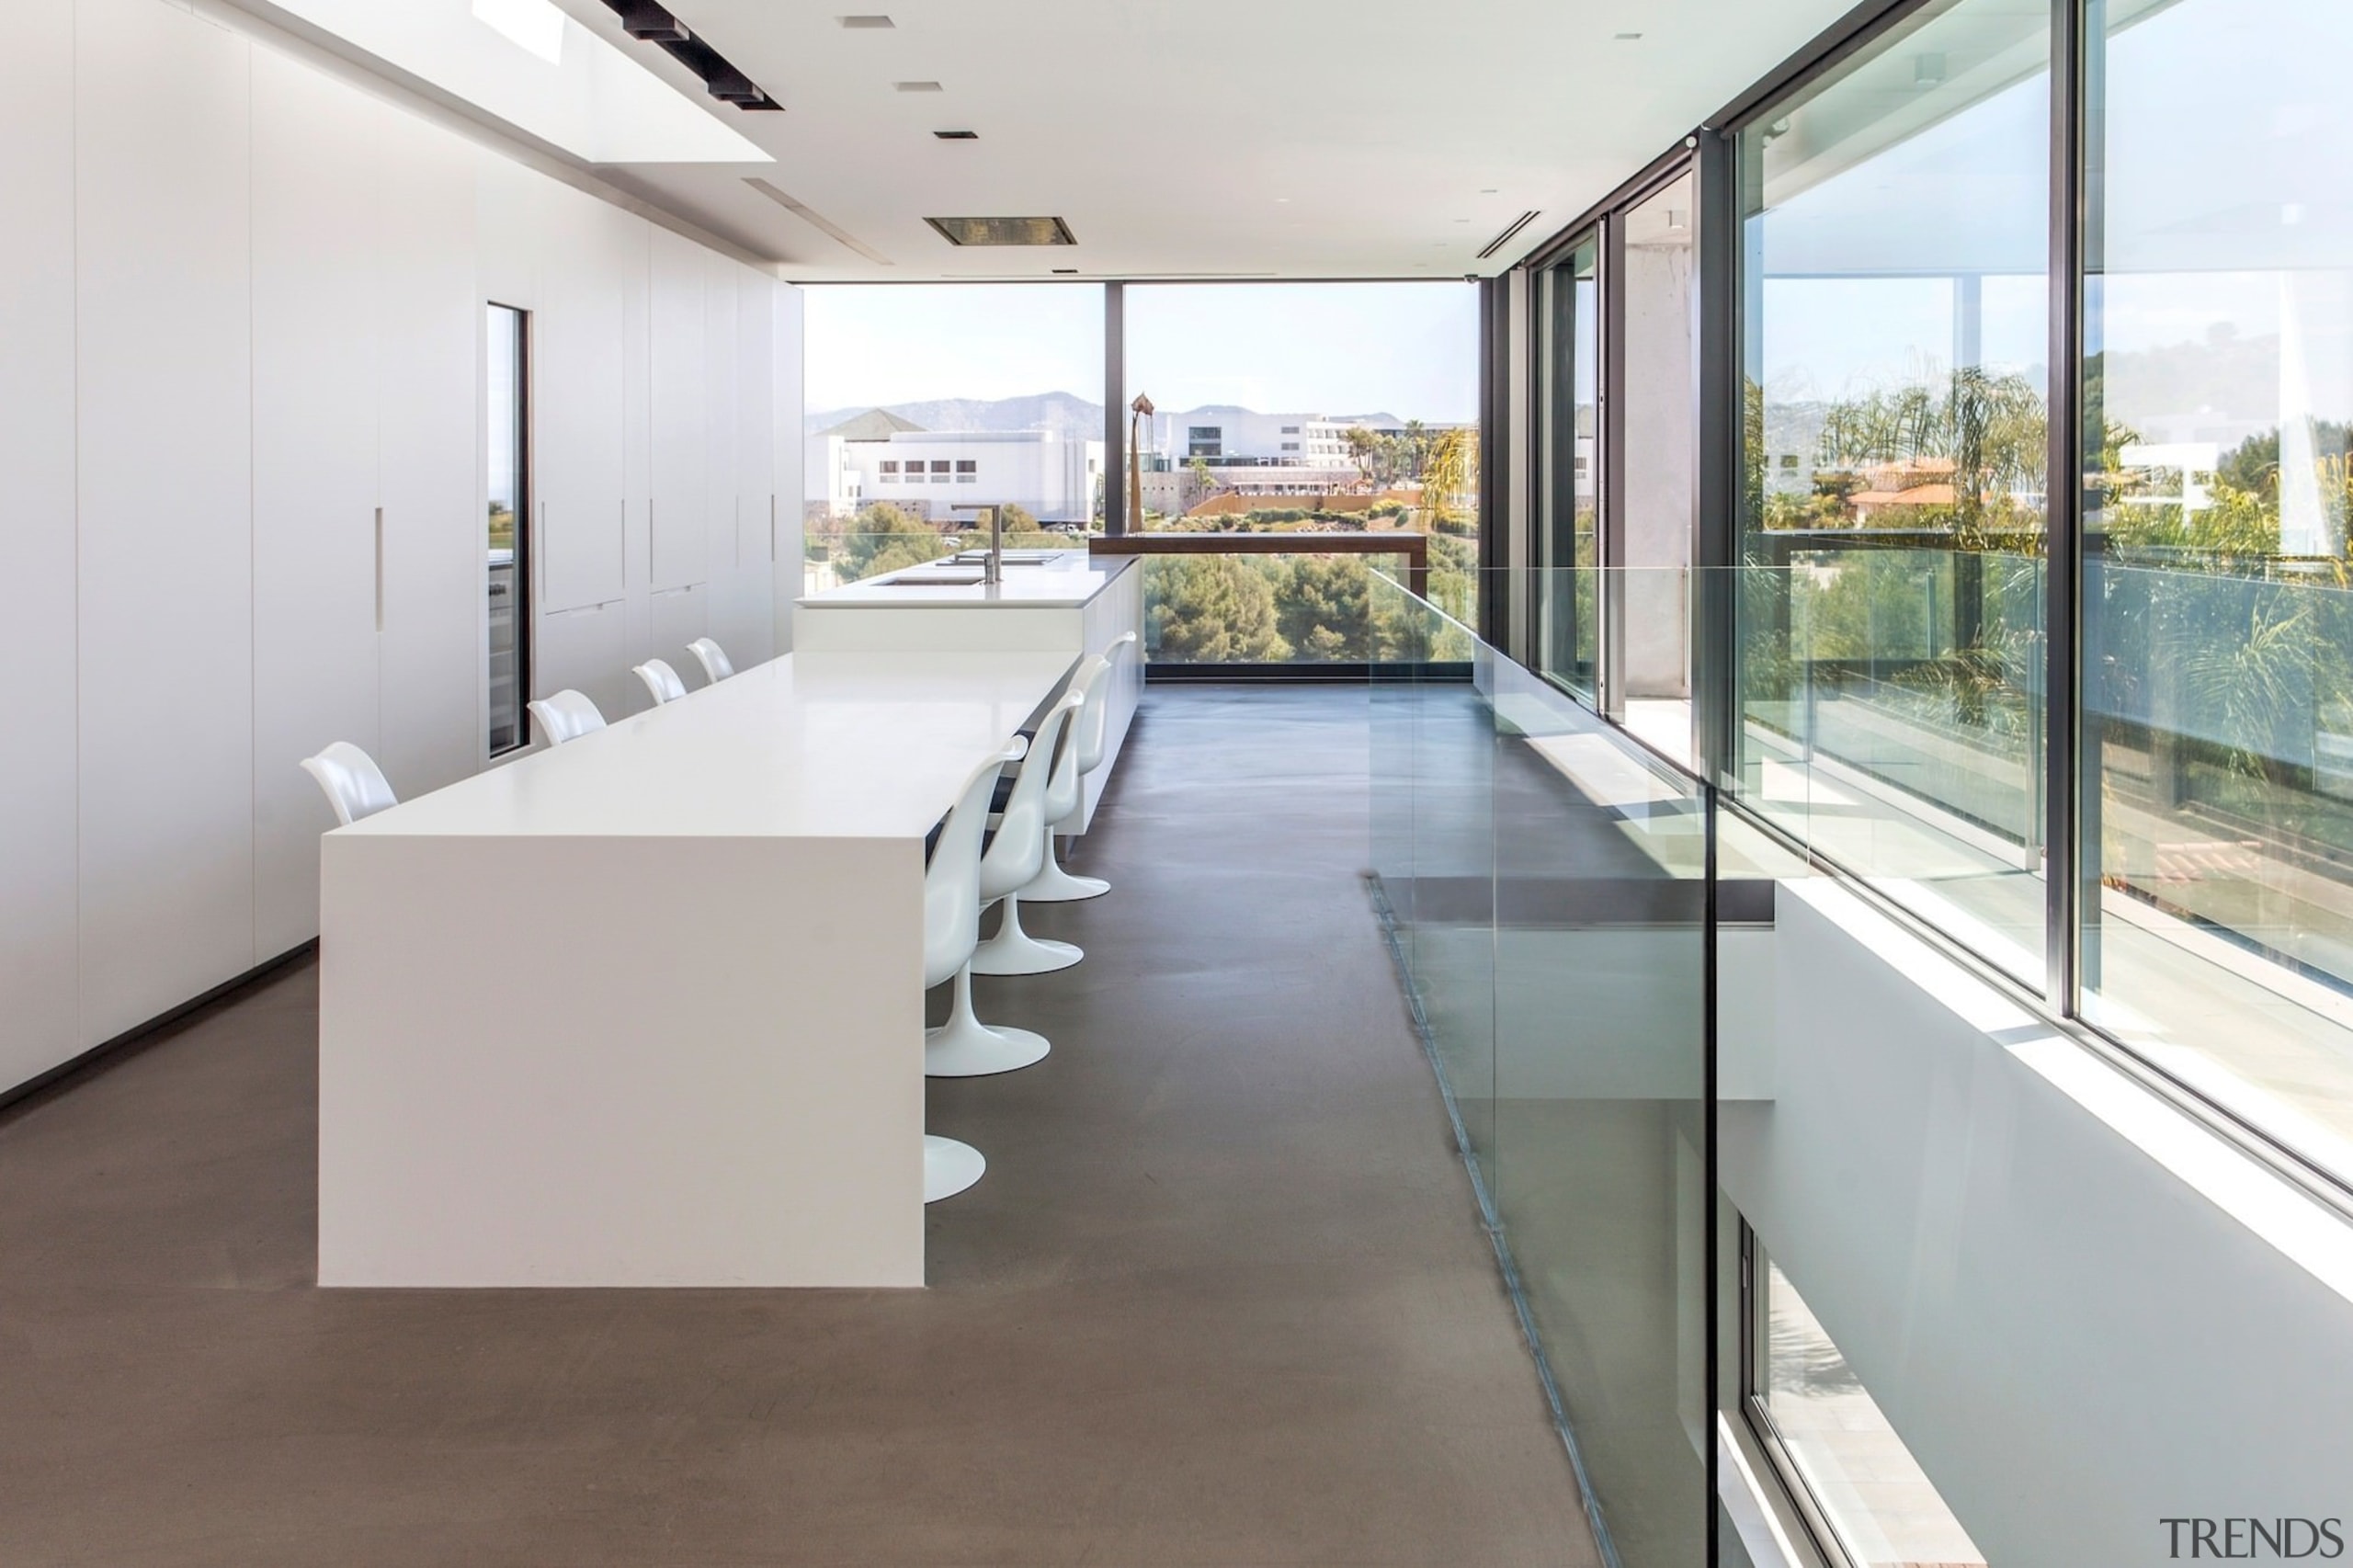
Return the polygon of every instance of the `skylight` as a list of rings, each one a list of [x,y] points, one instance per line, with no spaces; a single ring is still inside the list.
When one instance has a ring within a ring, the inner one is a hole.
[[[396,69],[474,107],[519,131],[592,164],[683,163],[768,164],[774,161],[755,143],[721,119],[699,93],[690,97],[646,68],[645,64],[544,0],[276,0],[280,8]]]

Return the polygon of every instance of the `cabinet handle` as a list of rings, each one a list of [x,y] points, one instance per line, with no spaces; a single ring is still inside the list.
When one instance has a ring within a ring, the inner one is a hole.
[[[384,563],[385,544],[384,527],[385,509],[380,505],[374,510],[374,605],[375,629],[381,635],[385,626]]]

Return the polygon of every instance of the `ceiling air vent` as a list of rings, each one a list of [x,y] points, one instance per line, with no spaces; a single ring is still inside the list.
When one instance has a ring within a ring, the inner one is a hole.
[[[934,131],[935,138],[944,141],[975,141],[979,139],[977,133],[969,130],[947,130]]]
[[[1539,210],[1529,210],[1521,214],[1476,253],[1477,259],[1487,259],[1495,255],[1539,215]]]
[[[1007,246],[1071,245],[1076,243],[1068,224],[1060,217],[927,217],[925,221],[951,244],[960,246]]]
[[[879,14],[843,15],[836,19],[842,28],[851,29],[892,29],[896,25],[888,15]]]

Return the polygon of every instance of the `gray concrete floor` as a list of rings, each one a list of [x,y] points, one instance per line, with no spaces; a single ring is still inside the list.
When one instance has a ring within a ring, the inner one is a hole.
[[[985,1181],[929,1212],[926,1291],[328,1291],[314,1289],[315,968],[300,966],[0,1118],[0,1563],[1382,1564],[1591,1564],[1596,1554],[1358,876],[1368,856],[1364,691],[1154,687],[1103,813],[1074,864],[1114,881],[1107,899],[1033,912],[1032,930],[1082,942],[1089,959],[1063,975],[979,983],[982,1015],[1049,1033],[1055,1054],[1020,1074],[930,1085],[931,1125],[988,1153]]]

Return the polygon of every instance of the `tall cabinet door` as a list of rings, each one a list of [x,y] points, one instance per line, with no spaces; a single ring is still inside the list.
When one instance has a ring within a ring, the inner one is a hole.
[[[404,798],[441,787],[474,772],[484,757],[485,536],[481,353],[485,303],[475,273],[475,190],[471,147],[439,128],[393,111],[384,128],[386,154],[378,192],[380,502],[383,508],[382,627],[380,642],[381,764]]]
[[[803,409],[802,295],[800,290],[786,283],[772,284],[773,324],[770,385],[773,392],[771,449],[777,497],[776,555],[772,574],[774,651],[778,655],[791,651],[792,617],[804,583],[805,440]]]
[[[281,953],[317,935],[319,837],[335,818],[299,761],[337,740],[377,753],[379,748],[377,631],[381,612],[377,422],[379,265],[374,195],[386,125],[395,111],[299,62],[265,49],[255,51],[252,74],[254,937],[257,955]]]
[[[688,588],[709,580],[710,536],[703,437],[707,400],[706,338],[707,253],[690,242],[656,226],[651,233],[650,388],[651,393],[651,588],[658,595]]]
[[[726,624],[725,644],[738,659],[755,663],[773,656],[773,554],[777,531],[773,425],[774,280],[752,268],[728,264],[736,298],[734,486],[735,490],[734,568],[718,610]]]
[[[250,498],[249,44],[222,28],[153,0],[78,0],[74,57],[76,161],[77,411],[81,1032],[86,1043],[106,1040],[234,976],[253,964],[253,674]]]
[[[714,576],[732,571],[740,564],[736,534],[738,491],[736,407],[740,391],[737,383],[739,302],[735,285],[736,263],[707,250],[700,256],[705,270],[705,388],[703,426],[706,502]]]
[[[0,581],[9,587],[9,611],[0,618],[0,658],[9,669],[43,671],[43,678],[12,683],[7,722],[0,727],[0,990],[7,1018],[0,1031],[0,1087],[18,1083],[76,1054],[76,672],[74,440],[74,147],[60,129],[74,122],[74,74],[59,68],[74,52],[74,15],[68,7],[41,6],[12,17],[10,44],[0,55],[0,212],[7,213],[7,239],[0,247]]]
[[[533,319],[534,472],[540,515],[534,537],[543,615],[619,602],[626,585],[624,338],[630,267],[643,265],[645,222],[567,187],[549,185],[541,194],[540,301]]]

